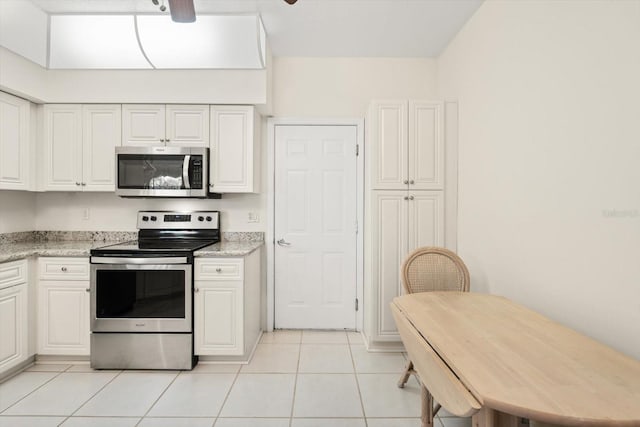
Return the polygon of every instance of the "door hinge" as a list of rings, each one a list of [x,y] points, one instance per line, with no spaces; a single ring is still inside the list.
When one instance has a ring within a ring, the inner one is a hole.
[[[355,302],[355,311],[358,311],[359,307],[359,301],[356,297]]]
[[[356,144],[356,156],[359,156],[359,144]]]

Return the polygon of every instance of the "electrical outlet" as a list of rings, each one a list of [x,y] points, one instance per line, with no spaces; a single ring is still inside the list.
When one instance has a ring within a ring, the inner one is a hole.
[[[257,223],[260,221],[259,216],[259,215],[253,212],[249,212],[247,218],[247,222],[250,223]]]

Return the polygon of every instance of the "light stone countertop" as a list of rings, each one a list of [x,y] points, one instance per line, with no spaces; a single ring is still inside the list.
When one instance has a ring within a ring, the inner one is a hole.
[[[264,245],[264,241],[222,241],[199,250],[194,253],[195,257],[234,257],[232,256],[240,257],[248,255],[257,249]]]
[[[46,242],[33,242],[5,243],[0,246],[0,263],[23,259],[33,256],[66,257],[89,257],[91,249],[97,248],[121,242],[119,241],[48,241]],[[264,241],[251,241],[229,242],[224,241],[207,247],[195,252],[195,257],[219,257],[242,256],[248,255],[264,244]]]
[[[119,242],[103,241],[48,241],[44,242],[30,242],[6,243],[0,246],[0,262],[7,262],[26,258],[32,256],[67,257],[89,257],[91,248],[92,249]]]

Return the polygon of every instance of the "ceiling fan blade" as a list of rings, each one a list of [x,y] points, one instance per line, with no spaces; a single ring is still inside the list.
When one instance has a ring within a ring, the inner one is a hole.
[[[292,4],[296,3],[297,0],[286,0],[284,1],[291,5],[294,5]]]
[[[171,17],[174,22],[185,23],[195,22],[196,18],[193,0],[168,0],[170,9]]]

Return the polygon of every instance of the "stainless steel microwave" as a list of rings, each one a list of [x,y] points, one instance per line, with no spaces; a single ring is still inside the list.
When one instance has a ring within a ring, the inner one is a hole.
[[[207,148],[185,147],[116,147],[116,194],[125,197],[183,197],[202,198],[209,197],[208,188],[209,157]]]

